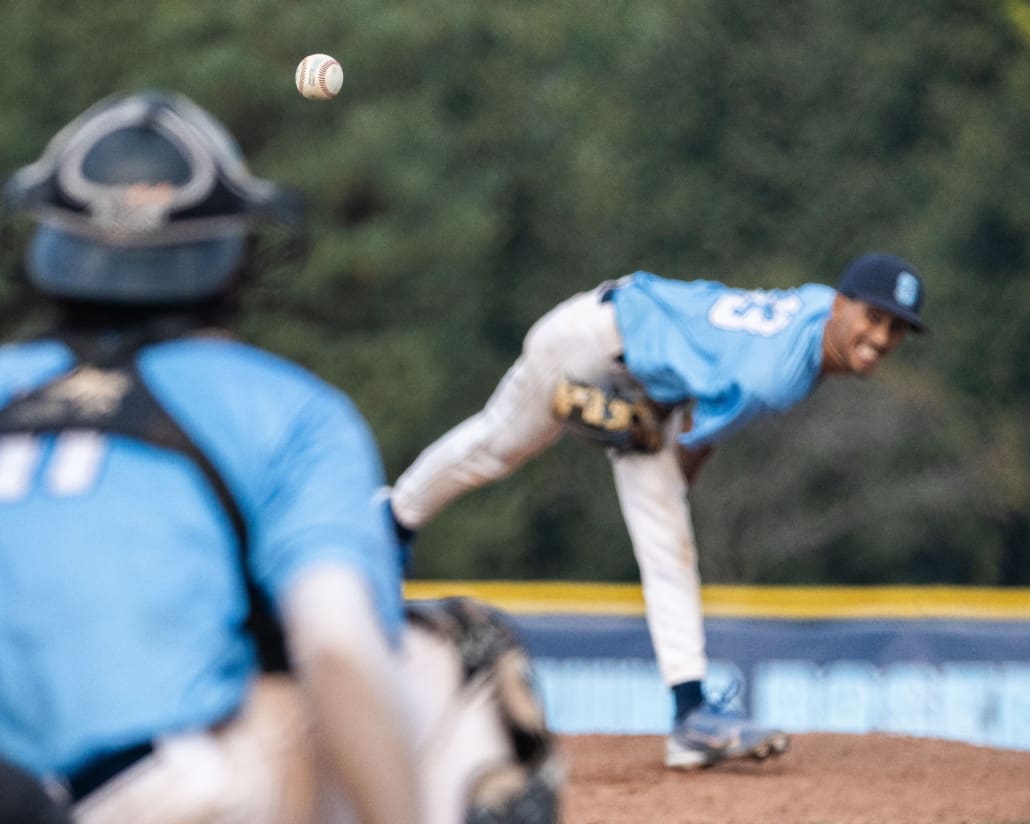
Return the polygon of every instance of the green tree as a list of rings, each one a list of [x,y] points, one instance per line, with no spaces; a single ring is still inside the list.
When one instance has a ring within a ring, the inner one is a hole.
[[[304,191],[310,211],[305,258],[284,257],[281,242],[267,245],[262,278],[250,293],[242,326],[247,338],[306,364],[347,390],[371,420],[393,478],[436,436],[482,406],[538,315],[577,290],[643,267],[667,276],[715,278],[743,286],[785,286],[812,279],[832,283],[848,257],[871,248],[896,250],[916,262],[928,279],[930,337],[910,342],[874,381],[831,382],[789,417],[764,423],[719,449],[691,496],[708,581],[1030,583],[1028,255],[1030,158],[1023,149],[1030,96],[1030,14],[1027,2],[787,0],[612,0],[602,6],[534,0],[473,0],[273,4],[264,0],[88,4],[8,0],[0,40],[0,99],[8,115],[0,124],[0,168],[8,171],[35,158],[55,129],[112,91],[159,87],[185,93],[216,113],[239,138],[256,172]],[[420,537],[415,572],[422,576],[634,579],[636,573],[603,454],[565,441],[502,483],[457,502]],[[337,55],[346,72],[343,92],[332,102],[305,101],[292,87],[295,63],[312,51]],[[0,280],[0,332],[13,333],[35,322],[9,276]],[[27,227],[21,222],[3,236],[4,272],[10,276]]]

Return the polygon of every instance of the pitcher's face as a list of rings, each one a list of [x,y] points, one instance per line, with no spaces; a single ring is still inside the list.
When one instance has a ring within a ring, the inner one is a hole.
[[[834,300],[831,316],[824,331],[823,350],[823,372],[828,373],[841,373],[848,372],[859,375],[870,375],[881,362],[901,344],[910,328],[909,323],[887,311],[876,306],[838,293]]]

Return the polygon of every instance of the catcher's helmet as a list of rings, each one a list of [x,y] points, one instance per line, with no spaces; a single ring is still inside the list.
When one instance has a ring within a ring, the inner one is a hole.
[[[103,302],[156,304],[201,301],[226,291],[244,260],[247,236],[256,222],[268,218],[292,221],[299,213],[296,196],[251,174],[234,139],[219,121],[184,96],[155,91],[106,97],[76,118],[52,139],[40,159],[16,172],[3,187],[7,209],[30,211],[40,224],[29,243],[25,263],[29,282],[41,292],[56,297]]]

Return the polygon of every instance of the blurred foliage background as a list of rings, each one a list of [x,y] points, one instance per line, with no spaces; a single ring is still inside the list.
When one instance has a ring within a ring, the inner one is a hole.
[[[310,209],[309,254],[298,264],[269,255],[261,281],[248,294],[242,331],[253,342],[301,362],[351,394],[377,432],[391,481],[435,437],[481,407],[537,317],[571,293],[641,268],[679,278],[705,277],[747,287],[780,287],[808,281],[834,282],[847,259],[872,248],[897,252],[914,261],[928,282],[929,336],[914,338],[872,379],[830,381],[791,415],[757,425],[718,450],[691,494],[705,582],[1030,585],[1030,86],[1030,2],[994,0],[465,0],[267,1],[5,0],[0,40],[0,168],[5,174],[37,157],[53,132],[96,100],[114,91],[157,88],[185,93],[215,113],[237,135],[256,173],[304,191]],[[499,485],[470,494],[441,515],[418,539],[413,577],[636,580],[636,569],[603,454],[567,439]],[[342,94],[332,102],[306,101],[292,86],[296,62],[313,51],[339,57],[346,75]],[[0,333],[14,336],[33,318],[13,279],[20,234],[8,231],[0,287]]]

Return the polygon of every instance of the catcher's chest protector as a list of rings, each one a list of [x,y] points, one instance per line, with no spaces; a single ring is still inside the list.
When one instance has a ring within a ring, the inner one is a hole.
[[[113,349],[102,347],[93,337],[58,336],[74,353],[77,361],[70,370],[37,389],[0,408],[0,436],[14,434],[55,434],[70,430],[85,430],[119,435],[182,454],[196,465],[206,479],[229,518],[237,539],[240,563],[251,607],[246,626],[257,642],[263,670],[280,671],[288,668],[282,632],[269,606],[252,579],[248,566],[249,541],[247,525],[239,507],[226,482],[212,462],[173,418],[148,389],[137,366],[137,354],[146,345],[171,338],[139,334],[128,338]]]

